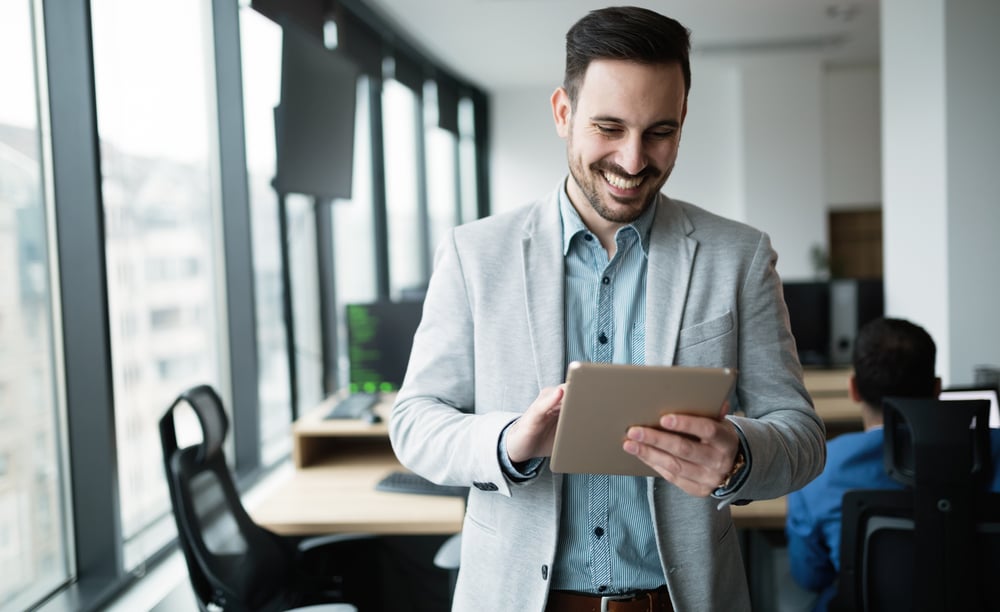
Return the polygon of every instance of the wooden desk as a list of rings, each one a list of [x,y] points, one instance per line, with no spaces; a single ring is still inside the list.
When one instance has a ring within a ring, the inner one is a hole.
[[[785,497],[775,499],[754,501],[746,505],[730,505],[735,526],[739,529],[778,530],[784,530],[787,510],[787,503]]]
[[[314,409],[299,418],[292,426],[293,440],[292,456],[295,467],[299,469],[326,462],[330,457],[344,454],[344,450],[351,450],[351,443],[381,441],[388,445],[388,429],[387,424],[395,398],[395,393],[383,397],[374,407],[375,413],[381,418],[381,422],[373,424],[358,419],[324,419],[325,415],[334,407],[340,395],[329,397]]]
[[[388,397],[375,408],[383,418],[383,423],[371,424],[358,420],[324,420],[323,416],[332,408],[332,399],[299,419],[293,426],[293,454],[295,470],[288,479],[276,485],[275,489],[252,509],[251,514],[256,522],[278,533],[286,535],[311,535],[337,533],[369,533],[385,535],[450,534],[460,532],[465,510],[465,500],[454,497],[419,495],[376,491],[376,483],[389,472],[403,469],[392,452],[385,423],[394,398]]]
[[[862,430],[861,408],[849,398],[848,381],[852,371],[849,367],[839,369],[806,369],[804,373],[804,383],[813,399],[815,409],[826,425],[828,439],[845,432]]]
[[[261,524],[281,534],[300,535],[336,533],[419,534],[447,534],[460,532],[465,508],[464,500],[458,498],[381,492],[375,490],[376,483],[390,471],[402,469],[391,450],[386,425],[394,398],[388,395],[374,410],[383,418],[381,423],[371,424],[356,420],[327,420],[323,418],[337,398],[331,398],[293,424],[293,449],[294,473],[253,509],[252,516]],[[851,370],[806,370],[805,380],[818,412],[828,427],[828,433],[861,429],[860,409],[847,396],[847,379]],[[786,511],[785,498],[755,501],[748,505],[731,507],[735,524],[739,529],[783,530]]]

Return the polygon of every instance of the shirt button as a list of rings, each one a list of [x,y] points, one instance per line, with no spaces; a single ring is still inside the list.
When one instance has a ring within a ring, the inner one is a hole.
[[[608,341],[606,334],[602,332],[598,337],[598,341],[602,344],[606,344]]]
[[[604,531],[601,527],[597,527],[594,529],[594,533],[598,538],[603,535]]]
[[[606,591],[608,587],[604,585],[602,585],[597,588],[598,592],[602,592],[602,593]]]
[[[584,239],[589,242],[593,240],[593,236],[591,234],[587,233],[588,234],[584,234]]]
[[[610,278],[606,276],[602,278],[602,284],[607,285],[610,283]]]

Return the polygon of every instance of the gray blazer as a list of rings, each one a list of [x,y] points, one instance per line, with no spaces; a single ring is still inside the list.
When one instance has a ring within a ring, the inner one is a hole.
[[[556,193],[527,207],[455,228],[441,243],[404,382],[389,424],[392,445],[402,464],[438,483],[471,486],[463,529],[461,565],[453,606],[456,611],[543,611],[547,597],[550,571],[556,552],[563,477],[543,467],[538,478],[516,484],[505,478],[496,451],[501,430],[527,408],[543,387],[559,385],[565,377],[562,232]],[[739,368],[734,419],[745,435],[750,454],[749,477],[726,501],[775,498],[800,488],[821,472],[825,461],[825,431],[805,389],[775,268],[776,256],[765,233],[660,194],[652,230],[647,279],[646,363]],[[661,478],[648,478],[648,496],[665,580],[677,612],[751,609],[737,535],[728,506],[716,499],[692,497]]]

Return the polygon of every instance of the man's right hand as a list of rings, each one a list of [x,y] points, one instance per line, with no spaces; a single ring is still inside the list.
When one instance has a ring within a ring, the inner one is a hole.
[[[539,394],[522,416],[513,423],[507,432],[506,443],[508,456],[513,464],[521,463],[536,457],[548,457],[552,451],[556,426],[565,390],[565,383],[558,386],[543,388]]]

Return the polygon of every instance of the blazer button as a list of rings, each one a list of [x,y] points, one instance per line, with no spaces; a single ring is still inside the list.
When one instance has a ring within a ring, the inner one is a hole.
[[[473,482],[473,486],[480,490],[487,491],[494,491],[498,490],[498,486],[491,482],[480,482],[476,481],[478,482]]]

